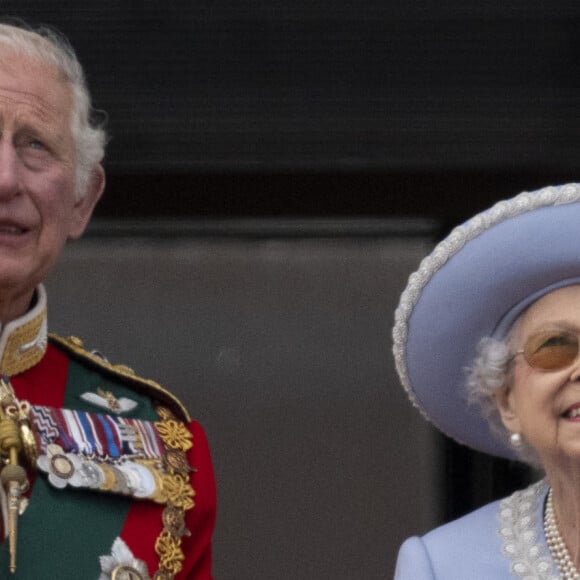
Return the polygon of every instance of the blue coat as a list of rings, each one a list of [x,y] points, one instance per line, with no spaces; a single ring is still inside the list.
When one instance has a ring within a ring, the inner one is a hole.
[[[557,570],[550,556],[543,530],[543,513],[548,487],[545,482],[539,482],[522,491],[518,491],[508,498],[487,505],[459,519],[434,530],[422,537],[411,537],[404,542],[399,553],[394,580],[508,580],[519,578],[545,580],[558,578]]]

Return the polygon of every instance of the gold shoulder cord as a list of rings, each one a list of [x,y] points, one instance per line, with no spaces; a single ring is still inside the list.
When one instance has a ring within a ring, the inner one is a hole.
[[[155,544],[155,550],[160,559],[158,571],[153,575],[153,580],[171,580],[181,571],[185,557],[181,548],[182,539],[183,535],[190,535],[190,531],[185,528],[185,512],[193,508],[195,492],[190,484],[189,477],[192,468],[187,464],[186,452],[193,447],[192,435],[184,423],[178,421],[168,408],[160,407],[157,410],[161,421],[154,423],[165,446],[164,466],[166,472],[163,476],[163,483],[162,488],[164,493],[166,506],[162,512],[163,529]]]
[[[36,448],[28,417],[30,410],[29,402],[18,400],[7,376],[1,376],[0,381],[0,458],[1,462],[0,481],[5,490],[7,499],[7,516],[10,563],[9,568],[12,575],[16,570],[16,556],[18,521],[18,517],[23,507],[22,494],[27,491],[29,484],[26,472],[19,459],[23,458],[29,467],[33,467],[36,457]]]

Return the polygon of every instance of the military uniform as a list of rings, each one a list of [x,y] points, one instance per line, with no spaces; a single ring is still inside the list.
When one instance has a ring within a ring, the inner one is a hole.
[[[25,316],[6,325],[0,334],[0,373],[5,376],[0,389],[0,405],[5,411],[20,406],[27,420],[4,420],[8,429],[15,424],[21,428],[19,462],[26,466],[30,488],[22,489],[15,541],[16,569],[12,577],[22,580],[56,579],[65,580],[207,579],[211,578],[211,538],[215,517],[215,485],[208,445],[201,425],[191,420],[180,402],[156,383],[138,378],[128,368],[112,366],[99,355],[86,352],[78,339],[63,339],[46,333],[46,292],[39,286],[35,305]],[[9,577],[10,543],[6,538],[0,547],[0,577]],[[4,533],[11,529],[9,516],[11,496],[2,495]],[[3,433],[0,420],[0,449],[9,464],[11,439]],[[28,441],[21,431],[27,427],[32,433]]]

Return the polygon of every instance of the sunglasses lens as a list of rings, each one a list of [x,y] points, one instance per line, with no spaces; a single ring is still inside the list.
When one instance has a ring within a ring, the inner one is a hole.
[[[579,345],[577,336],[573,334],[565,332],[558,332],[547,332],[539,333],[530,337],[524,348],[524,355],[528,363],[533,367],[545,370],[554,370],[563,368],[571,364],[577,358]]]

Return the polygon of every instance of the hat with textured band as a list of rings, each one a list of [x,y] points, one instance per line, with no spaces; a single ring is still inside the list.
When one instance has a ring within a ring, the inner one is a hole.
[[[521,193],[514,198],[500,202],[457,227],[422,261],[418,270],[411,275],[395,314],[393,354],[401,381],[413,404],[441,431],[458,442],[491,454],[509,458],[515,457],[507,441],[501,442],[493,435],[487,422],[476,407],[468,404],[465,385],[467,368],[474,360],[478,343],[485,335],[503,339],[521,313],[541,296],[560,287],[580,283],[580,183]]]

